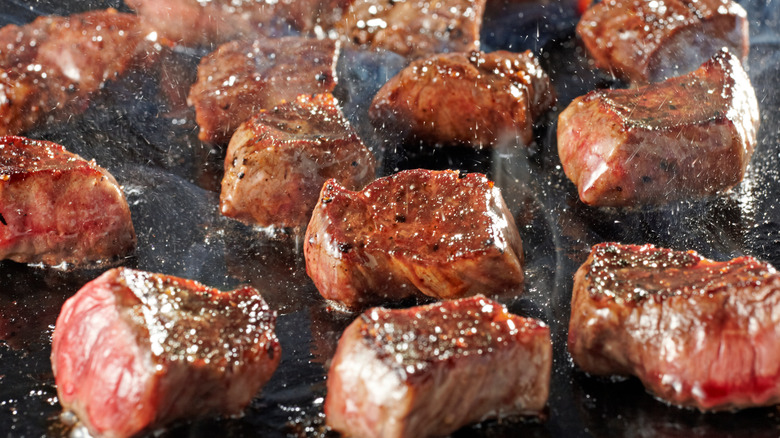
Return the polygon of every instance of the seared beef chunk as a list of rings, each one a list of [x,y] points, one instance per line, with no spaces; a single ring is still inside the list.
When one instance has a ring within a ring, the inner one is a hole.
[[[432,171],[419,169],[406,171],[374,181],[359,192],[349,191],[332,179],[325,183],[307,229],[304,250],[307,271],[323,297],[349,309],[356,309],[374,303],[422,294],[437,298],[458,298],[479,293],[513,297],[520,293],[523,279],[523,260],[522,243],[512,215],[508,210],[498,188],[482,174],[461,175],[453,171]]]
[[[609,70],[616,75],[637,83],[657,82],[692,71],[725,46],[744,62],[748,54],[748,24],[745,10],[732,0],[611,0],[600,2],[584,13],[577,27],[577,32],[599,67]]]
[[[143,0],[126,0],[127,5],[136,10],[144,23],[150,30],[154,30],[161,37],[171,42],[187,45],[205,46],[224,43],[242,37],[252,37],[258,35],[277,37],[296,31],[311,33],[317,25],[324,31],[330,30],[353,0]]]
[[[547,402],[552,358],[552,347],[549,328],[540,321],[510,314],[500,303],[479,296],[402,310],[370,309],[354,321],[342,335],[328,375],[327,384],[328,391],[324,407],[327,425],[347,436],[367,438],[412,438],[447,435],[465,425],[489,419],[523,415],[539,415]]]
[[[239,415],[276,369],[282,352],[274,332],[275,316],[255,288],[246,287],[230,292],[221,292],[190,280],[122,268],[110,270],[86,285],[63,306],[53,334],[52,363],[60,402],[64,409],[73,411],[94,436],[128,437],[163,426],[179,419],[210,415]]]
[[[408,131],[412,138],[430,143],[471,145],[477,147],[494,146],[501,142],[530,144],[533,137],[533,120],[549,109],[556,102],[555,94],[548,77],[533,54],[529,50],[522,54],[500,51],[486,54],[478,52],[443,54],[414,62],[385,84],[375,97],[369,112],[373,125],[394,132]]]
[[[576,99],[560,114],[558,126],[558,151],[565,173],[578,187],[580,199],[587,204],[602,206],[633,206],[664,203],[676,200],[707,196],[729,189],[741,181],[754,150],[759,120],[756,96],[748,78],[736,57],[726,52],[721,52],[694,72],[656,84],[629,90],[598,90]]]
[[[575,275],[568,345],[575,363],[585,371],[594,374],[636,375],[653,394],[670,403],[706,410],[734,409],[780,403],[780,276],[772,266],[749,257],[740,257],[727,262],[717,262],[703,258],[692,251],[682,252],[647,245],[641,246],[604,243],[593,247],[590,257]]]
[[[297,37],[286,37],[278,39],[260,39],[252,41],[235,41],[222,45],[214,52],[203,58],[198,68],[198,80],[191,89],[188,102],[195,107],[197,123],[200,127],[199,139],[216,143],[226,143],[239,125],[261,110],[272,108],[283,101],[291,101],[301,94],[331,93],[336,85],[335,68],[340,46],[332,40],[321,40]]]
[[[40,17],[33,22],[24,26],[8,25],[0,29],[0,135],[18,134],[28,130],[50,119],[62,119],[84,111],[88,105],[90,96],[104,85],[107,81],[120,75],[148,52],[136,16],[109,9],[78,14],[67,17],[52,16]]]
[[[308,222],[322,186],[327,179],[334,178],[349,189],[360,189],[374,179],[375,163],[372,154],[363,144],[342,113],[332,94],[314,95],[301,95],[293,102],[282,104],[271,110],[262,111],[240,126],[231,139],[225,160],[225,175],[222,181],[220,204],[222,214],[259,226],[297,227],[304,228]]]
[[[355,0],[336,27],[338,31],[353,43],[368,48],[383,48],[413,59],[443,52],[464,52],[479,49],[479,36],[486,0],[439,0],[434,2],[425,0],[388,1],[386,0]]]
[[[12,136],[0,137],[0,259],[9,259],[23,263],[86,265],[99,264],[127,254],[135,248],[136,238],[127,202],[121,189],[111,174],[95,164],[67,151],[59,144]]]

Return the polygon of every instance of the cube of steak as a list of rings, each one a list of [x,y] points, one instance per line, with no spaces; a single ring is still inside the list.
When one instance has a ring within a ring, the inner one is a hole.
[[[260,39],[252,41],[234,41],[223,45],[202,59],[198,69],[198,80],[191,89],[187,102],[196,109],[196,120],[200,128],[199,138],[204,141],[226,143],[240,124],[262,109],[269,109],[284,101],[291,101],[301,94],[331,93],[336,85],[335,67],[340,47],[337,42],[330,40],[321,40],[298,37],[286,37],[277,39]]]
[[[73,411],[94,436],[126,437],[156,429],[177,420],[208,415],[239,415],[276,369],[282,352],[274,332],[276,316],[255,289],[246,287],[229,292],[221,292],[193,281],[165,275],[121,268],[108,271],[86,285],[63,305],[54,330],[51,359],[60,402],[64,409]]]
[[[633,206],[664,203],[682,199],[699,198],[722,192],[738,184],[742,179],[755,147],[759,118],[756,96],[748,78],[736,57],[726,52],[721,52],[697,70],[687,75],[639,88],[623,90],[597,90],[576,99],[560,114],[557,131],[559,156],[566,174],[578,187],[580,198],[585,204],[603,206]]]
[[[442,0],[434,2],[423,0],[391,1],[380,0],[355,0],[335,28],[350,42],[371,49],[381,48],[392,51],[412,59],[419,58],[442,52],[465,52],[479,49],[479,36],[486,0]]]
[[[577,26],[577,32],[599,67],[606,69],[616,75],[637,83],[655,82],[690,72],[725,46],[745,63],[748,55],[748,24],[746,11],[733,0],[615,0],[601,2],[586,11]]]
[[[138,20],[134,15],[119,13],[114,9],[76,14],[68,17],[52,16],[40,17],[25,26],[8,25],[0,29],[0,124],[0,135],[18,134],[28,130],[50,119],[62,119],[82,112],[87,108],[90,96],[104,86],[105,82],[120,75],[144,56],[150,53],[138,26]]]
[[[136,238],[127,202],[121,189],[111,174],[95,164],[67,151],[59,144],[12,136],[0,137],[0,259],[9,259],[22,263],[86,265],[99,264],[128,254],[135,248]]]
[[[594,374],[636,375],[653,394],[670,403],[706,410],[732,409],[780,403],[780,276],[772,266],[749,257],[740,257],[727,262],[717,262],[703,258],[692,251],[682,252],[647,245],[641,246],[604,243],[593,247],[590,256],[575,275],[568,345],[574,362],[585,371]]]
[[[548,398],[552,356],[552,346],[549,329],[542,321],[511,315],[500,303],[479,296],[402,310],[370,309],[354,321],[342,335],[328,374],[327,395],[324,406],[327,425],[345,435],[367,438],[405,438],[447,435],[465,425],[488,419],[540,414]]]
[[[128,6],[136,10],[142,21],[148,28],[157,32],[159,36],[172,42],[190,46],[205,46],[224,43],[238,38],[259,36],[278,37],[290,33],[291,29],[306,33],[312,32],[317,25],[326,31],[332,28],[353,0],[211,0],[206,2],[198,0],[127,0]]]
[[[518,53],[499,51],[487,54],[478,52],[444,54],[413,62],[385,84],[375,97],[369,110],[369,115],[374,125],[395,132],[408,132],[411,137],[428,143],[463,144],[478,147],[520,142],[528,146],[533,138],[533,121],[555,104],[556,97],[547,75],[532,52]]]
[[[313,95],[301,95],[295,101],[280,105],[271,110],[262,111],[240,126],[231,139],[225,160],[225,170],[220,198],[220,207],[223,215],[261,226],[298,227],[302,230],[307,225],[323,184],[328,178],[333,178],[350,189],[360,189],[375,178],[375,163],[372,153],[365,147],[338,107],[336,99],[331,94]]]
[[[482,174],[461,175],[453,171],[432,171],[419,169],[406,171],[374,181],[359,192],[348,191],[335,180],[328,180],[324,185],[306,232],[304,250],[307,272],[323,297],[349,309],[357,309],[374,303],[414,296],[428,296],[436,298],[459,298],[480,293],[511,298],[521,293],[523,278],[523,260],[522,243],[518,230],[498,188]]]

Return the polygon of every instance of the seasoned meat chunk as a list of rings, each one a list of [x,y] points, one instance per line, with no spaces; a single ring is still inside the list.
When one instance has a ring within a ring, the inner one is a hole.
[[[118,77],[142,57],[150,54],[148,46],[139,30],[138,21],[134,15],[119,13],[114,9],[72,15],[68,17],[52,16],[40,17],[25,26],[8,25],[0,29],[0,135],[10,135],[22,133],[50,119],[61,119],[83,112],[88,106],[89,98],[109,80]]]
[[[547,401],[552,359],[552,346],[549,328],[540,321],[510,314],[500,303],[479,296],[401,310],[369,309],[354,321],[342,335],[327,377],[327,395],[324,407],[327,425],[345,435],[366,438],[417,438],[447,435],[468,424],[492,418],[540,414]]]
[[[708,410],[734,409],[780,403],[780,276],[772,266],[749,257],[740,257],[727,262],[717,262],[701,257],[693,251],[681,252],[647,245],[641,246],[604,243],[593,247],[590,257],[575,274],[568,346],[575,363],[585,371],[594,374],[636,375],[655,396],[674,404]]]
[[[479,49],[479,36],[486,0],[439,0],[434,2],[423,0],[389,1],[382,0],[355,0],[335,28],[350,42],[371,49],[380,48],[392,51],[412,59],[419,58],[442,52],[464,52]]]
[[[333,40],[321,40],[298,37],[286,37],[277,39],[260,39],[252,41],[235,41],[222,45],[214,52],[203,58],[198,68],[198,79],[191,89],[188,101],[196,109],[196,120],[200,128],[199,139],[220,144],[228,142],[239,125],[261,110],[272,108],[283,101],[291,101],[301,94],[331,93],[336,85],[335,67],[340,45]]]
[[[61,145],[14,136],[0,137],[0,259],[9,259],[23,263],[43,263],[47,265],[91,265],[109,261],[128,254],[135,248],[136,238],[127,202],[121,189],[111,174],[95,164],[65,150]]]
[[[692,71],[725,46],[743,62],[748,58],[748,25],[746,12],[739,4],[731,0],[615,0],[600,2],[585,12],[577,26],[577,32],[598,66],[635,83],[657,82]]]
[[[487,54],[478,52],[444,54],[413,62],[385,84],[375,97],[369,111],[369,115],[374,125],[393,132],[408,132],[412,138],[430,143],[471,145],[477,147],[491,147],[503,142],[530,144],[533,137],[533,121],[555,104],[556,97],[547,75],[532,52],[516,53],[499,51]]]
[[[86,285],[64,304],[54,330],[51,359],[60,402],[65,409],[73,412],[93,436],[128,437],[153,430],[180,419],[211,415],[238,415],[270,378],[280,359],[281,351],[274,330],[276,316],[255,289],[248,287],[229,292],[221,292],[193,281],[165,275],[121,268],[108,271]]]
[[[720,52],[694,72],[656,84],[629,90],[597,90],[576,99],[560,114],[557,131],[559,156],[566,174],[578,187],[580,199],[586,204],[601,206],[633,206],[659,204],[676,200],[708,196],[726,190],[741,182],[755,147],[759,118],[756,96],[748,77],[735,56],[727,52]]]
[[[301,95],[295,101],[279,105],[272,110],[262,111],[240,126],[233,136],[227,150],[220,202],[221,213],[255,225],[305,228],[324,182],[331,177],[350,189],[360,189],[374,179],[375,163],[372,153],[365,147],[342,113],[332,94],[313,95]]]
[[[359,192],[348,191],[334,180],[328,180],[324,185],[306,232],[304,251],[307,272],[324,298],[349,309],[355,309],[374,303],[423,294],[435,298],[459,298],[480,293],[505,297],[519,295],[523,279],[523,261],[522,242],[514,221],[497,187],[482,174],[461,175],[453,171],[432,171],[419,169],[406,171],[374,181]]]
[[[318,25],[323,30],[332,29],[352,0],[208,0],[126,0],[127,5],[137,11],[144,25],[156,32],[161,37],[172,42],[190,46],[207,46],[213,44],[219,44],[243,37],[252,37],[258,35],[277,37],[287,34],[292,30],[309,33]]]

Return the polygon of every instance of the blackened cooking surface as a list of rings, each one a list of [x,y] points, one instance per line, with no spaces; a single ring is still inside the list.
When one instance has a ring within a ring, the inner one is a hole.
[[[495,153],[469,151],[416,153],[407,149],[384,155],[383,174],[410,167],[451,168],[486,172],[501,186],[523,237],[526,260],[526,295],[509,306],[515,313],[542,318],[552,326],[555,352],[548,420],[543,423],[487,423],[458,431],[455,437],[587,437],[671,437],[776,437],[780,432],[780,412],[775,408],[752,409],[736,413],[705,414],[666,406],[649,396],[636,379],[614,382],[589,377],[575,370],[565,349],[573,272],[586,257],[592,244],[608,240],[696,250],[718,261],[747,253],[780,267],[780,9],[775,0],[743,0],[750,18],[751,50],[747,69],[759,98],[761,121],[758,145],[745,181],[730,193],[707,201],[675,203],[661,209],[628,211],[589,208],[577,200],[575,187],[565,178],[557,156],[555,137],[556,115],[575,97],[595,88],[616,85],[608,76],[592,72],[573,36],[574,3],[513,5],[507,11],[489,10],[482,29],[483,49],[534,50],[550,74],[559,97],[558,109],[536,130],[538,146],[529,153],[518,151]],[[199,143],[193,113],[182,104],[187,89],[176,87],[191,81],[199,53],[183,52],[165,59],[163,79],[160,83],[139,72],[107,86],[85,114],[65,123],[28,133],[29,137],[55,141],[110,170],[125,188],[138,236],[138,250],[127,266],[195,279],[213,287],[230,288],[242,283],[252,283],[280,313],[277,330],[284,352],[278,371],[240,420],[205,420],[172,428],[164,437],[320,436],[326,365],[349,318],[328,312],[304,270],[302,253],[294,251],[295,237],[273,240],[217,215],[218,187],[224,150]],[[100,271],[59,272],[0,262],[0,430],[7,436],[63,436],[49,358],[51,332],[61,304]],[[345,51],[339,66],[339,92],[346,112],[368,145],[379,146],[382,138],[373,133],[364,115],[373,92],[402,66],[398,55],[370,55]],[[64,14],[112,6],[126,11],[120,1],[0,0],[0,24],[23,24],[42,14]]]

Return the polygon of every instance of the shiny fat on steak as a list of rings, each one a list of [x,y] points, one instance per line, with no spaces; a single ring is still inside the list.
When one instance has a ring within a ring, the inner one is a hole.
[[[747,61],[749,46],[747,13],[739,4],[731,0],[611,0],[600,2],[585,12],[577,26],[577,32],[598,66],[634,83],[640,84],[660,81],[692,71],[725,46],[743,62]]]
[[[112,175],[92,161],[87,161],[54,143],[13,136],[0,137],[0,259],[8,259],[23,263],[63,264],[80,266],[101,264],[129,254],[135,248],[136,238],[129,208],[123,192]]]
[[[478,52],[443,54],[416,61],[388,81],[376,95],[369,110],[370,120],[375,127],[393,132],[407,132],[412,139],[432,144],[461,144],[479,148],[508,144],[530,145],[533,139],[533,122],[555,104],[556,96],[549,79],[536,58],[530,51],[519,53],[498,51],[490,53]]]
[[[191,88],[187,102],[195,108],[197,122],[200,128],[199,136],[201,140],[216,143],[227,143],[239,125],[263,109],[270,109],[285,101],[291,101],[301,94],[331,93],[336,86],[335,66],[340,50],[340,45],[337,41],[298,37],[287,37],[275,39],[238,40],[224,44],[202,59],[198,67],[198,80]]]
[[[479,294],[514,298],[522,292],[523,262],[522,242],[514,220],[498,188],[483,175],[418,169],[405,171],[374,181],[359,192],[349,191],[333,180],[328,180],[324,185],[306,232],[304,250],[307,272],[323,297],[349,309],[357,309],[375,303],[396,300],[411,296],[426,296],[451,299]]]
[[[328,426],[347,436],[370,438],[418,438],[447,435],[468,424],[490,419],[540,414],[548,398],[552,356],[552,346],[549,328],[540,321],[510,314],[501,304],[481,296],[467,298],[407,309],[393,310],[375,308],[367,310],[346,329],[340,340],[328,374],[324,409]]]
[[[375,163],[372,153],[366,148],[342,113],[335,98],[329,94],[317,95],[300,95],[296,100],[259,113],[240,126],[231,139],[225,160],[225,169],[220,198],[220,207],[223,215],[264,227],[273,226],[305,229],[324,182],[331,177],[350,189],[360,189],[375,178]]]
[[[8,25],[0,29],[0,135],[13,135],[25,132],[51,119],[62,120],[85,111],[93,94],[102,88],[107,81],[117,78],[130,68],[154,54],[150,45],[145,41],[136,16],[107,9],[71,15],[67,17],[55,16],[40,17],[31,23],[22,26]]]
[[[229,292],[222,292],[185,279],[123,268],[110,270],[87,284],[64,304],[54,329],[51,358],[59,399],[64,409],[74,413],[95,437],[128,437],[160,428],[177,420],[213,415],[238,416],[271,376],[280,361],[281,350],[274,332],[276,315],[254,288],[246,287]]]
[[[724,50],[690,74],[640,88],[621,90],[596,90],[576,99],[560,114],[557,131],[559,157],[567,176],[577,185],[580,199],[587,204],[597,206],[631,206],[656,205],[683,199],[700,198],[728,190],[742,180],[754,150],[759,122],[758,104],[754,90],[738,59]]]
[[[575,275],[569,328],[568,347],[575,364],[588,373],[599,375],[636,375],[656,397],[673,404],[707,410],[728,410],[780,403],[780,275],[772,266],[749,257],[740,257],[727,262],[717,262],[701,257],[693,251],[682,252],[645,245],[641,246],[603,243],[593,247],[589,257]]]

